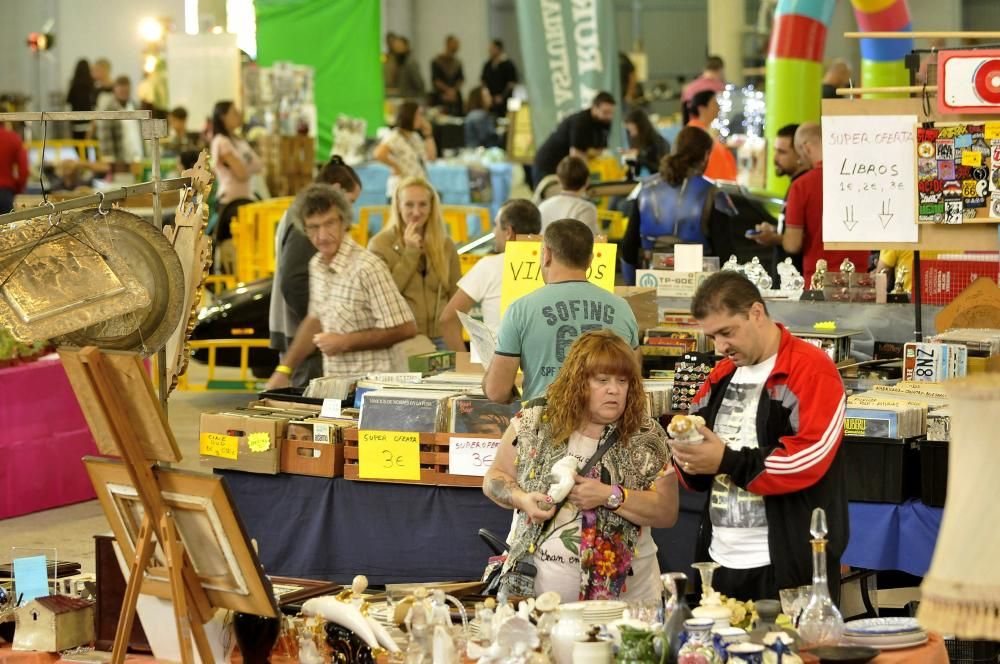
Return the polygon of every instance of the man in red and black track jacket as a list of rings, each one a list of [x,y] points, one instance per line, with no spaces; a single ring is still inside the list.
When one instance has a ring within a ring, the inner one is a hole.
[[[717,352],[724,355],[692,402],[691,411],[705,418],[704,441],[693,445],[673,444],[674,460],[681,482],[690,490],[712,492],[701,523],[695,559],[720,563],[712,585],[723,595],[744,599],[778,598],[778,590],[810,584],[812,577],[810,522],[814,508],[824,508],[829,526],[827,556],[829,587],[835,602],[839,597],[839,564],[849,536],[845,465],[840,451],[846,398],[839,373],[825,352],[791,335],[784,327],[771,320],[757,288],[737,272],[720,272],[703,282],[692,303],[692,313],[715,342]]]

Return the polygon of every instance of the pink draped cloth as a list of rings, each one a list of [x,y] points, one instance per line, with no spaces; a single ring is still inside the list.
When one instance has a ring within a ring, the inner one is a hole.
[[[90,431],[61,363],[57,360],[46,360],[0,369],[0,520],[95,498],[95,493],[80,457],[98,453]]]

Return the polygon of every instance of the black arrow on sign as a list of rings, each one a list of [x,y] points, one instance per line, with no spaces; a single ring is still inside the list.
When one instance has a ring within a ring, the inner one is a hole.
[[[845,216],[843,220],[844,225],[849,231],[853,231],[854,227],[859,223],[855,218],[854,211],[854,205],[845,206]]]
[[[895,214],[891,212],[891,200],[886,199],[882,203],[882,210],[879,216],[881,222],[884,230],[888,226]]]

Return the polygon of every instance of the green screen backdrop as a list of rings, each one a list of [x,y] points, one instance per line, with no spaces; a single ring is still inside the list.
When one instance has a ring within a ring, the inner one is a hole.
[[[339,113],[367,120],[367,133],[372,136],[383,123],[384,86],[380,55],[380,3],[372,1],[288,0],[255,0],[257,27],[258,65],[267,67],[280,60],[315,67],[315,99],[318,121],[318,158],[324,161],[331,148],[331,128]]]

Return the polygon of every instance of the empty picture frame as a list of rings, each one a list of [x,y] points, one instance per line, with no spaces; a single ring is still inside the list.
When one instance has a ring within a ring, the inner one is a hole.
[[[201,584],[213,606],[257,615],[274,617],[278,615],[271,584],[265,575],[221,477],[170,469],[155,468],[154,472],[165,507],[170,510],[182,541]],[[145,508],[124,464],[117,460],[85,456],[84,462],[100,502],[126,560],[133,561]],[[144,576],[142,593],[167,599],[172,598],[166,556],[155,536],[154,552]]]
[[[118,402],[135,432],[147,460],[176,463],[181,460],[181,454],[153,388],[148,371],[137,353],[121,351],[101,350],[97,355],[105,368]],[[105,455],[123,456],[106,413],[105,408],[92,384],[87,365],[83,360],[81,348],[59,347],[58,352],[67,375],[100,452]]]

